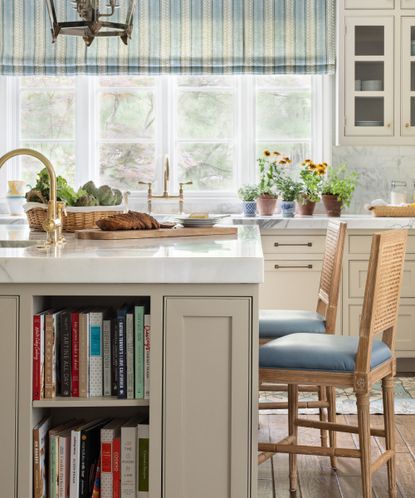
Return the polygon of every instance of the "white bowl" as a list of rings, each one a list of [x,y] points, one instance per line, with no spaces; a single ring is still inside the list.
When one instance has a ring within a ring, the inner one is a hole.
[[[382,80],[363,80],[362,83],[362,90],[365,91],[382,91],[383,85],[383,84]]]

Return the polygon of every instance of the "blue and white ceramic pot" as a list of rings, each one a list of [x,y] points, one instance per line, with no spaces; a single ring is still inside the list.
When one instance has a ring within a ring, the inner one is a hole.
[[[243,201],[243,215],[246,217],[255,217],[256,215],[257,206],[256,201]]]
[[[294,217],[295,211],[295,201],[284,201],[284,199],[281,203],[281,209],[282,217]]]

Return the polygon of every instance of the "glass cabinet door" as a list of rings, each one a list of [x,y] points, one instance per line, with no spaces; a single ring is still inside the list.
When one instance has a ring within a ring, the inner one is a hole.
[[[345,136],[392,136],[394,132],[393,127],[393,83],[394,19],[390,17],[346,17],[346,32],[345,49],[346,53],[345,80]]]
[[[401,107],[401,136],[411,136],[415,135],[415,17],[402,18],[402,53],[401,57],[402,63],[402,84]]]

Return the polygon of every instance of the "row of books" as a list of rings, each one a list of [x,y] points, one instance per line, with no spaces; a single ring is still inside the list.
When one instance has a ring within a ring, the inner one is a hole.
[[[51,418],[47,417],[41,420],[33,430],[33,498],[147,498],[149,494],[149,427],[146,418],[133,418],[128,420],[118,419],[100,419],[87,422],[71,420],[57,426],[53,427]]]
[[[151,332],[150,315],[144,306],[125,306],[120,309],[112,311],[108,309],[96,310],[49,310],[33,315],[33,400],[51,399],[57,396],[89,398],[90,397],[115,396],[122,399],[134,399],[149,398],[150,390],[150,338]]]

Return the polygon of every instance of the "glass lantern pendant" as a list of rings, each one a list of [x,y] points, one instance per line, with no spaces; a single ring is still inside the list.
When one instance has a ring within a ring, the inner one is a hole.
[[[104,37],[119,36],[123,42],[127,45],[133,28],[133,16],[135,7],[137,0],[94,0],[71,0],[75,13],[75,19],[60,21],[57,14],[59,10],[56,5],[57,2],[63,2],[63,11],[66,11],[66,3],[70,0],[46,0],[48,12],[51,24],[52,42],[54,43],[59,35],[64,35],[81,36],[85,42],[86,46],[90,46],[95,37]]]

